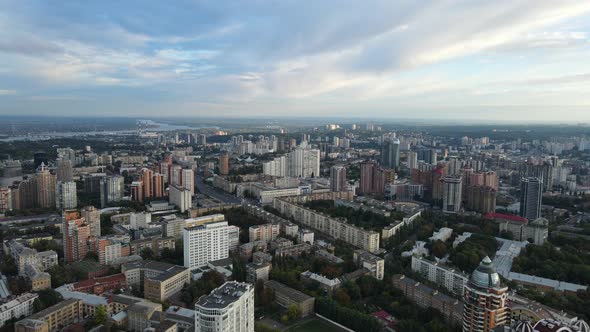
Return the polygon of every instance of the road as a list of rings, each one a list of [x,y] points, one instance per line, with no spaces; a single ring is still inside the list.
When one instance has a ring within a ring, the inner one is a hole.
[[[241,204],[241,199],[235,196],[213,187],[204,183],[202,176],[195,176],[195,188],[201,193],[218,200],[226,204]]]

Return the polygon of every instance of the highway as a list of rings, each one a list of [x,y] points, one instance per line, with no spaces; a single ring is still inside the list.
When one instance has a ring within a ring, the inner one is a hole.
[[[204,183],[202,176],[195,176],[195,188],[201,193],[218,200],[226,204],[241,204],[241,199],[235,196],[213,187]]]

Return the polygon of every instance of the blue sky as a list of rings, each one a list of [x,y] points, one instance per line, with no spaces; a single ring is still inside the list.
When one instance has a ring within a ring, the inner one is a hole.
[[[335,1],[121,1],[0,1],[0,115],[50,114],[61,115],[149,116],[313,116],[465,119],[472,121],[590,121],[590,1],[497,0],[493,1],[402,1]]]

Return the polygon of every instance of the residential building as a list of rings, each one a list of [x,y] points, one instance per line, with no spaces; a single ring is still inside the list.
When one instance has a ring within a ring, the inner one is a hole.
[[[213,290],[209,295],[202,296],[195,304],[196,315],[195,320],[195,331],[212,332],[254,332],[254,287],[250,284],[230,281]]]
[[[502,286],[499,274],[496,271],[489,257],[485,257],[480,264],[472,274],[464,290],[463,329],[464,332],[491,332],[497,327],[507,324],[510,320],[507,303],[508,288]]]
[[[111,203],[119,202],[123,199],[124,187],[124,177],[116,175],[114,176],[110,176],[102,177],[99,183],[100,187],[100,191],[101,207],[107,207]]]
[[[322,275],[317,274],[310,271],[305,271],[300,274],[300,278],[302,282],[306,283],[317,282],[323,290],[329,294],[332,294],[334,290],[335,290],[341,286],[341,279],[337,278],[330,279]]]
[[[190,226],[183,229],[184,253],[184,266],[192,269],[204,266],[209,262],[229,257],[229,238],[228,234],[229,228],[227,221],[220,221],[218,222],[212,222],[200,225]]]
[[[182,187],[190,192],[191,196],[191,199],[194,194],[194,182],[195,184],[194,175],[194,171],[191,169],[183,169],[182,172]]]
[[[265,282],[269,280],[269,275],[271,267],[271,264],[266,262],[262,263],[248,263],[246,266],[246,281],[255,285],[258,280],[261,280]]]
[[[287,159],[285,156],[281,156],[273,159],[273,160],[263,163],[263,174],[265,175],[277,177],[283,177],[287,176]]]
[[[145,248],[149,248],[154,254],[159,256],[164,248],[167,248],[173,250],[175,249],[175,238],[169,237],[155,237],[151,238],[146,238],[137,240],[133,240],[129,242],[130,250],[130,254],[140,255]]]
[[[274,240],[279,236],[280,227],[279,224],[268,223],[266,224],[250,226],[249,229],[249,242],[264,241],[269,243]]]
[[[143,202],[144,197],[144,193],[143,182],[139,181],[133,181],[130,186],[131,200],[134,201],[139,202]]]
[[[228,175],[229,173],[229,154],[225,153],[224,153],[219,156],[219,174],[222,175]]]
[[[73,181],[58,181],[56,184],[56,191],[55,195],[56,209],[58,210],[69,209],[73,209],[77,207],[77,200],[76,183]]]
[[[85,218],[81,217],[79,212],[75,210],[66,210],[63,214],[63,222],[62,227],[63,239],[62,239],[64,250],[64,259],[70,263],[84,259],[88,251],[88,246],[87,242],[90,235],[90,226],[86,222]]]
[[[192,207],[192,196],[191,191],[183,187],[180,187],[172,184],[169,188],[169,202],[177,207],[180,212],[183,213]]]
[[[306,145],[302,144],[304,146],[299,146],[297,147],[287,155],[287,176],[308,178],[320,176],[320,150],[314,149],[309,149]]]
[[[384,259],[378,256],[372,254],[364,250],[354,250],[353,259],[356,264],[361,268],[367,269],[372,276],[379,280],[383,280],[384,276]]]
[[[273,203],[273,207],[281,213],[289,218],[293,218],[298,222],[306,226],[340,240],[371,252],[375,252],[379,250],[379,233],[372,231],[368,231],[334,218],[331,218],[323,214],[301,206],[286,199],[274,199]]]
[[[0,304],[0,327],[4,326],[7,321],[12,319],[16,319],[29,316],[33,313],[33,303],[40,295],[33,293],[24,293],[16,297]]]
[[[81,215],[89,226],[90,228],[90,235],[96,237],[101,237],[101,222],[100,218],[101,212],[93,206],[85,206],[81,211]]]
[[[381,149],[381,164],[386,167],[391,168],[399,168],[400,152],[400,143],[399,139],[386,139],[383,143]]]
[[[347,183],[346,168],[343,166],[332,166],[330,170],[330,179],[331,191],[336,192],[345,191],[348,187]]]
[[[463,311],[463,303],[456,299],[441,293],[431,288],[403,275],[394,275],[392,279],[394,287],[402,291],[404,295],[418,306],[424,309],[431,308],[440,312],[447,321],[457,324],[461,324]]]
[[[416,256],[412,256],[411,266],[413,271],[419,273],[429,281],[443,287],[448,291],[456,296],[461,297],[464,295],[464,287],[468,280],[468,276],[436,262],[433,262],[425,258]]]

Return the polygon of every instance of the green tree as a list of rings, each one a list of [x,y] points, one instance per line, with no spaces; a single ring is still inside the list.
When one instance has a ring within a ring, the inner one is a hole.
[[[143,248],[141,252],[141,257],[145,260],[153,260],[154,258],[154,253],[152,249],[148,247],[144,248]]]
[[[292,304],[288,306],[287,312],[288,316],[291,321],[295,320],[299,318],[301,314],[299,306],[296,305],[296,304]]]
[[[99,305],[96,310],[94,316],[94,323],[97,325],[101,325],[105,323],[107,319],[107,313],[106,309],[103,305]]]

